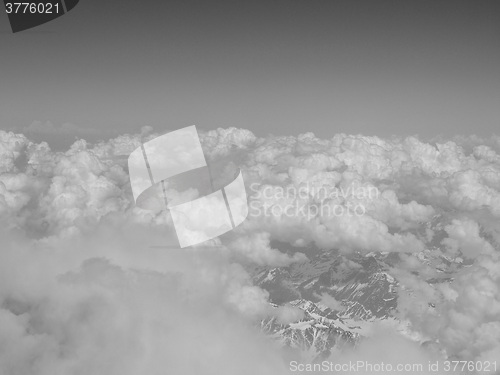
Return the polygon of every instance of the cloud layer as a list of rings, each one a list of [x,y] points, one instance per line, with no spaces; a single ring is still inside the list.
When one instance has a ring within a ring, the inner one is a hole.
[[[500,358],[500,138],[458,138],[444,142],[425,143],[414,137],[395,139],[339,134],[330,139],[317,139],[311,132],[294,137],[258,138],[247,130],[228,128],[199,134],[208,161],[215,173],[215,183],[221,185],[241,167],[249,194],[250,216],[242,226],[206,246],[180,251],[170,217],[154,197],[147,209],[134,206],[126,164],[127,156],[144,141],[158,136],[149,127],[140,134],[123,135],[105,142],[90,143],[79,139],[66,151],[54,151],[45,143],[36,143],[23,135],[0,131],[0,224],[3,229],[0,259],[0,372],[7,374],[134,374],[138,372],[192,374],[287,374],[286,354],[254,328],[261,317],[274,314],[283,322],[301,318],[300,311],[270,308],[267,292],[254,285],[247,269],[253,266],[281,267],[308,260],[302,250],[310,245],[326,250],[338,249],[345,254],[380,252],[398,253],[402,263],[393,273],[402,287],[397,316],[428,341],[437,343],[446,357],[467,360]],[[440,275],[428,258],[445,260],[459,265],[449,281],[432,284],[427,280]],[[408,360],[427,358],[422,350],[403,340],[401,346],[408,348]],[[355,354],[375,358],[371,340]],[[291,244],[286,252],[273,248],[274,240]],[[379,342],[391,341],[382,334]]]

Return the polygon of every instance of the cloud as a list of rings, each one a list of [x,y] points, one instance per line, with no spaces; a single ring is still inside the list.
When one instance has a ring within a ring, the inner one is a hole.
[[[293,136],[259,138],[247,130],[232,128],[201,133],[202,147],[220,183],[240,167],[243,172],[251,210],[248,220],[234,231],[204,246],[180,251],[171,219],[153,197],[148,208],[134,206],[126,162],[127,155],[145,140],[158,136],[152,128],[144,128],[140,134],[127,134],[105,141],[77,140],[69,147],[58,151],[25,135],[0,131],[0,223],[2,227],[2,250],[0,254],[0,346],[6,349],[0,355],[0,372],[18,374],[131,374],[136,372],[194,374],[228,373],[275,374],[287,373],[284,352],[254,328],[262,317],[274,314],[283,325],[303,317],[303,312],[289,306],[270,307],[268,293],[254,284],[248,270],[254,267],[286,267],[294,263],[309,262],[311,254],[297,252],[296,245],[338,250],[345,255],[364,255],[375,251],[397,254],[391,273],[398,281],[398,318],[422,339],[432,342],[450,358],[494,360],[499,354],[500,270],[500,143],[498,138],[484,139],[473,137],[426,143],[414,137],[395,139],[339,134],[330,139],[319,139],[311,133]],[[400,333],[378,333],[342,358],[366,358],[373,360],[427,361],[433,358],[429,351]],[[71,125],[60,129],[38,124],[31,128],[68,134],[75,130]],[[334,277],[358,270],[346,259]],[[340,302],[323,293],[322,303],[337,310]],[[290,245],[286,252],[272,246],[274,240]],[[91,140],[94,134],[80,134]]]
[[[346,306],[342,305],[342,302],[337,300],[332,296],[326,293],[322,293],[319,297],[320,299],[320,303],[325,306],[335,311],[342,311],[346,309]]]
[[[244,236],[239,236],[228,245],[230,250],[244,259],[256,264],[261,265],[275,266],[279,267],[288,266],[295,262],[307,261],[307,257],[301,253],[296,253],[291,256],[270,247],[270,234],[265,232],[257,232],[250,235]]]
[[[0,343],[7,347],[0,358],[0,368],[3,373],[42,374],[80,373],[95,374],[133,374],[143,370],[153,374],[160,374],[166,371],[184,374],[198,374],[202,370],[208,374],[231,374],[239,368],[245,373],[274,374],[283,370],[279,351],[252,327],[255,319],[265,313],[268,306],[266,293],[251,284],[247,275],[237,263],[232,265],[216,254],[217,261],[205,255],[186,252],[171,254],[167,252],[152,254],[156,261],[145,259],[144,252],[151,251],[145,243],[138,247],[128,246],[129,238],[111,241],[101,237],[88,241],[58,243],[59,247],[36,248],[33,243],[13,238],[10,244],[4,243],[1,259],[0,316]],[[147,232],[142,234],[144,241],[148,236]],[[91,247],[98,242],[99,248]]]
[[[457,253],[458,250],[465,256],[469,258],[474,258],[482,254],[493,254],[495,251],[492,245],[487,241],[481,237],[480,228],[477,222],[469,219],[461,220],[455,219],[451,224],[445,227],[445,229],[448,234],[447,238],[443,239],[442,243],[453,253]]]
[[[375,326],[372,335],[361,343],[356,349],[342,353],[342,356],[333,356],[328,360],[335,365],[344,367],[339,367],[340,371],[335,371],[344,374],[348,374],[353,372],[349,365],[353,363],[356,373],[363,374],[372,374],[375,372],[379,372],[399,374],[417,373],[422,374],[431,374],[435,372],[429,368],[429,363],[435,363],[436,360],[441,360],[441,367],[443,363],[440,357],[426,348],[421,346],[413,341],[406,338],[387,325],[380,324]]]
[[[271,312],[277,316],[277,322],[284,325],[299,321],[300,319],[304,318],[305,314],[304,310],[297,307],[291,306],[287,304],[286,305],[280,306],[276,308],[276,311]]]

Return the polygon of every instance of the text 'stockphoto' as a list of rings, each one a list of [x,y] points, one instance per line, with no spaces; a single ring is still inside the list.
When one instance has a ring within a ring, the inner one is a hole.
[[[26,3],[4,0],[0,22],[0,203],[0,375],[235,375],[354,374],[500,375],[500,0],[388,0],[164,1],[35,0]]]

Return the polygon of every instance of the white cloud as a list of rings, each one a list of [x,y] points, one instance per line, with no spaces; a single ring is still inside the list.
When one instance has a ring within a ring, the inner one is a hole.
[[[0,372],[17,374],[126,374],[139,372],[192,374],[229,373],[273,374],[286,373],[281,352],[255,330],[254,324],[264,315],[275,315],[284,323],[300,319],[303,312],[286,306],[270,310],[267,292],[254,285],[244,266],[284,266],[307,260],[306,256],[291,249],[286,253],[272,247],[273,240],[304,245],[314,243],[320,249],[339,249],[345,254],[379,251],[400,253],[401,264],[390,273],[400,282],[399,317],[450,355],[466,360],[499,358],[500,276],[499,244],[500,192],[500,139],[458,138],[450,142],[425,143],[416,138],[390,139],[340,134],[325,140],[308,133],[297,136],[258,138],[247,130],[228,128],[201,134],[202,145],[211,164],[231,164],[221,173],[225,176],[237,168],[242,168],[251,201],[282,209],[297,204],[308,207],[330,207],[361,203],[366,210],[362,215],[252,215],[236,231],[218,240],[221,247],[178,250],[170,217],[161,210],[148,210],[134,206],[126,166],[126,156],[140,145],[141,138],[154,138],[153,128],[143,129],[142,134],[123,136],[93,144],[80,139],[65,151],[54,151],[45,143],[36,143],[19,134],[0,132],[0,223],[3,229],[0,257],[0,346],[6,348],[0,356]],[[374,335],[346,358],[382,359],[396,354],[403,360],[428,360],[428,352],[397,335]],[[262,195],[265,189],[333,188],[346,190],[355,185],[375,188],[380,194],[368,198],[338,195],[334,197]],[[426,280],[442,275],[424,254],[449,262],[457,261],[459,254],[474,261],[454,271],[449,282],[432,284]],[[322,299],[327,306],[339,307],[339,302],[323,294]],[[171,249],[152,248],[151,245],[173,244]]]

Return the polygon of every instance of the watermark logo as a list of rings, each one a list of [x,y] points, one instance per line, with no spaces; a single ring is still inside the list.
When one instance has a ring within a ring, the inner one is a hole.
[[[379,199],[380,193],[378,188],[354,182],[349,185],[341,187],[330,184],[317,185],[309,182],[304,182],[299,185],[279,186],[265,185],[253,182],[250,186],[250,217],[270,217],[278,219],[289,218],[301,218],[307,221],[320,217],[328,218],[347,216],[363,216],[367,213],[366,202]]]
[[[9,0],[4,0],[5,9],[8,16],[13,33],[19,32],[25,30],[44,24],[62,16],[74,8],[78,4],[79,0],[47,0],[43,1],[39,0],[32,0],[28,2],[16,2]]]
[[[166,207],[170,212],[181,248],[192,246],[217,237],[233,229],[244,221],[248,214],[247,197],[241,169],[234,180],[222,188],[202,197],[180,204],[168,204],[164,184],[163,191]],[[154,186],[163,183],[167,179],[199,168],[208,167],[195,126],[190,126],[163,135],[145,143],[131,153],[128,159],[129,175],[134,199],[136,203],[141,195]]]

